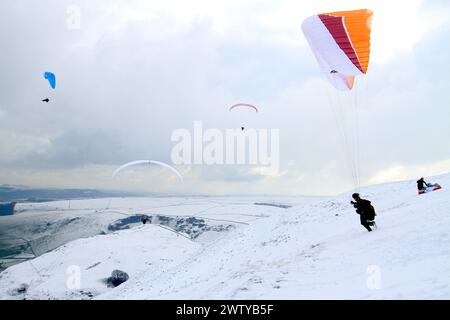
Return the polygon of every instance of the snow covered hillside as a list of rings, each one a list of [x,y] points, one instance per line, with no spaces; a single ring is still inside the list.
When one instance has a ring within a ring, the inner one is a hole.
[[[418,196],[415,181],[398,182],[367,187],[359,191],[362,197],[371,200],[377,211],[378,230],[369,233],[359,223],[359,217],[349,203],[350,193],[331,198],[205,198],[125,199],[115,200],[114,210],[131,214],[146,212],[150,206],[159,214],[167,216],[192,216],[205,218],[206,224],[214,222],[233,227],[218,229],[205,229],[196,239],[159,224],[137,224],[129,229],[72,241],[35,259],[11,267],[0,274],[0,299],[89,299],[93,298],[102,299],[450,299],[450,175],[443,175],[430,180],[442,184],[442,190]],[[124,270],[130,277],[128,281],[115,288],[106,287],[105,280],[114,269]],[[79,208],[88,206],[80,200]]]

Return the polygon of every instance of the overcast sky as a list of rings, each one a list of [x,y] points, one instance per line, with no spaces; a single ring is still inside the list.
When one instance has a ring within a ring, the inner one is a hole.
[[[388,0],[316,1],[297,0],[157,1],[146,0],[124,1],[2,0],[0,4],[0,184],[152,191],[169,193],[315,195],[334,194],[354,188],[329,100],[337,97],[333,88],[325,81],[301,31],[301,22],[308,16],[323,12],[368,8],[373,10],[371,57],[368,74],[357,78],[356,91],[359,107],[360,178],[363,185],[438,174],[449,171],[450,165],[450,5],[448,1]],[[174,129],[185,128],[191,131],[195,120],[201,120],[205,128],[228,129],[244,126],[280,130],[280,171],[270,175],[264,174],[259,166],[217,165],[176,166],[184,176],[184,184],[164,168],[155,167],[125,172],[112,181],[111,174],[123,162],[141,159],[152,159],[171,163],[170,152],[175,144],[170,138]],[[261,111],[253,117],[227,110],[236,102],[247,102],[258,106]],[[57,88],[53,91],[41,76],[45,70],[57,74]],[[79,11],[79,28],[74,28]],[[51,98],[49,103],[40,102],[45,97]]]

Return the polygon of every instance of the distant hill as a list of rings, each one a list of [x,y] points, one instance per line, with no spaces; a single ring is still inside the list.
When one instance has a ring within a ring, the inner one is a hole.
[[[0,185],[0,201],[32,202],[42,202],[58,200],[79,199],[104,198],[105,197],[128,197],[145,196],[145,193],[112,191],[102,191],[91,189],[68,189],[46,188],[35,188],[23,186]]]

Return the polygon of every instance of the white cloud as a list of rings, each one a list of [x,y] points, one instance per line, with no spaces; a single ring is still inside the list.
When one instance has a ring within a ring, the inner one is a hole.
[[[430,163],[426,163],[418,165],[398,165],[382,169],[377,172],[369,179],[369,183],[380,183],[413,179],[423,177],[439,175],[450,172],[450,159],[448,160],[441,161]]]
[[[175,1],[151,1],[117,2],[112,5],[108,3],[107,11],[114,20],[113,26],[123,26],[132,21],[146,21],[150,29],[152,24],[163,17],[173,22],[172,29],[181,32],[197,21],[205,20],[210,22],[213,30],[219,35],[234,34],[238,37],[259,38],[272,39],[286,45],[297,46],[305,44],[300,28],[301,22],[307,17],[314,14],[333,11],[366,8],[374,10],[372,37],[372,61],[376,63],[383,63],[398,54],[412,49],[426,32],[432,28],[437,28],[444,22],[448,15],[437,8],[431,9],[427,14],[423,14],[423,0],[399,0],[395,1],[385,0],[342,0],[337,5],[335,0],[309,1],[297,1],[293,0],[277,1],[188,1]],[[171,29],[159,30],[157,32],[166,32]]]

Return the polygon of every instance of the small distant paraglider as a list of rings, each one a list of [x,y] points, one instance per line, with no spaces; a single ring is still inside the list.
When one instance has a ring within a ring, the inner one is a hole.
[[[241,107],[245,107],[254,109],[257,112],[259,112],[258,108],[255,106],[251,104],[243,103],[239,103],[234,105],[229,108],[230,111],[236,108]]]
[[[56,77],[54,73],[50,72],[45,72],[44,74],[44,78],[47,79],[52,89],[55,89],[56,85]]]
[[[259,111],[257,107],[251,104],[245,103],[240,103],[232,105],[229,109],[229,111],[231,111],[236,108],[249,108],[254,110],[258,113]],[[241,126],[241,131],[244,131],[245,129],[245,127]]]
[[[126,163],[115,170],[113,174],[112,173],[112,178],[115,178],[116,175],[127,168],[132,166],[141,165],[146,165],[153,164],[161,166],[167,168],[177,175],[177,176],[181,182],[183,182],[183,178],[179,171],[173,167],[165,163],[159,161],[151,160],[136,160],[138,161],[133,161]]]
[[[54,89],[56,88],[56,77],[54,73],[50,72],[44,72],[43,77],[44,75],[44,80],[45,78],[48,82],[51,88]],[[42,99],[42,102],[44,102],[48,103],[51,100],[48,98],[44,98],[46,99]]]

